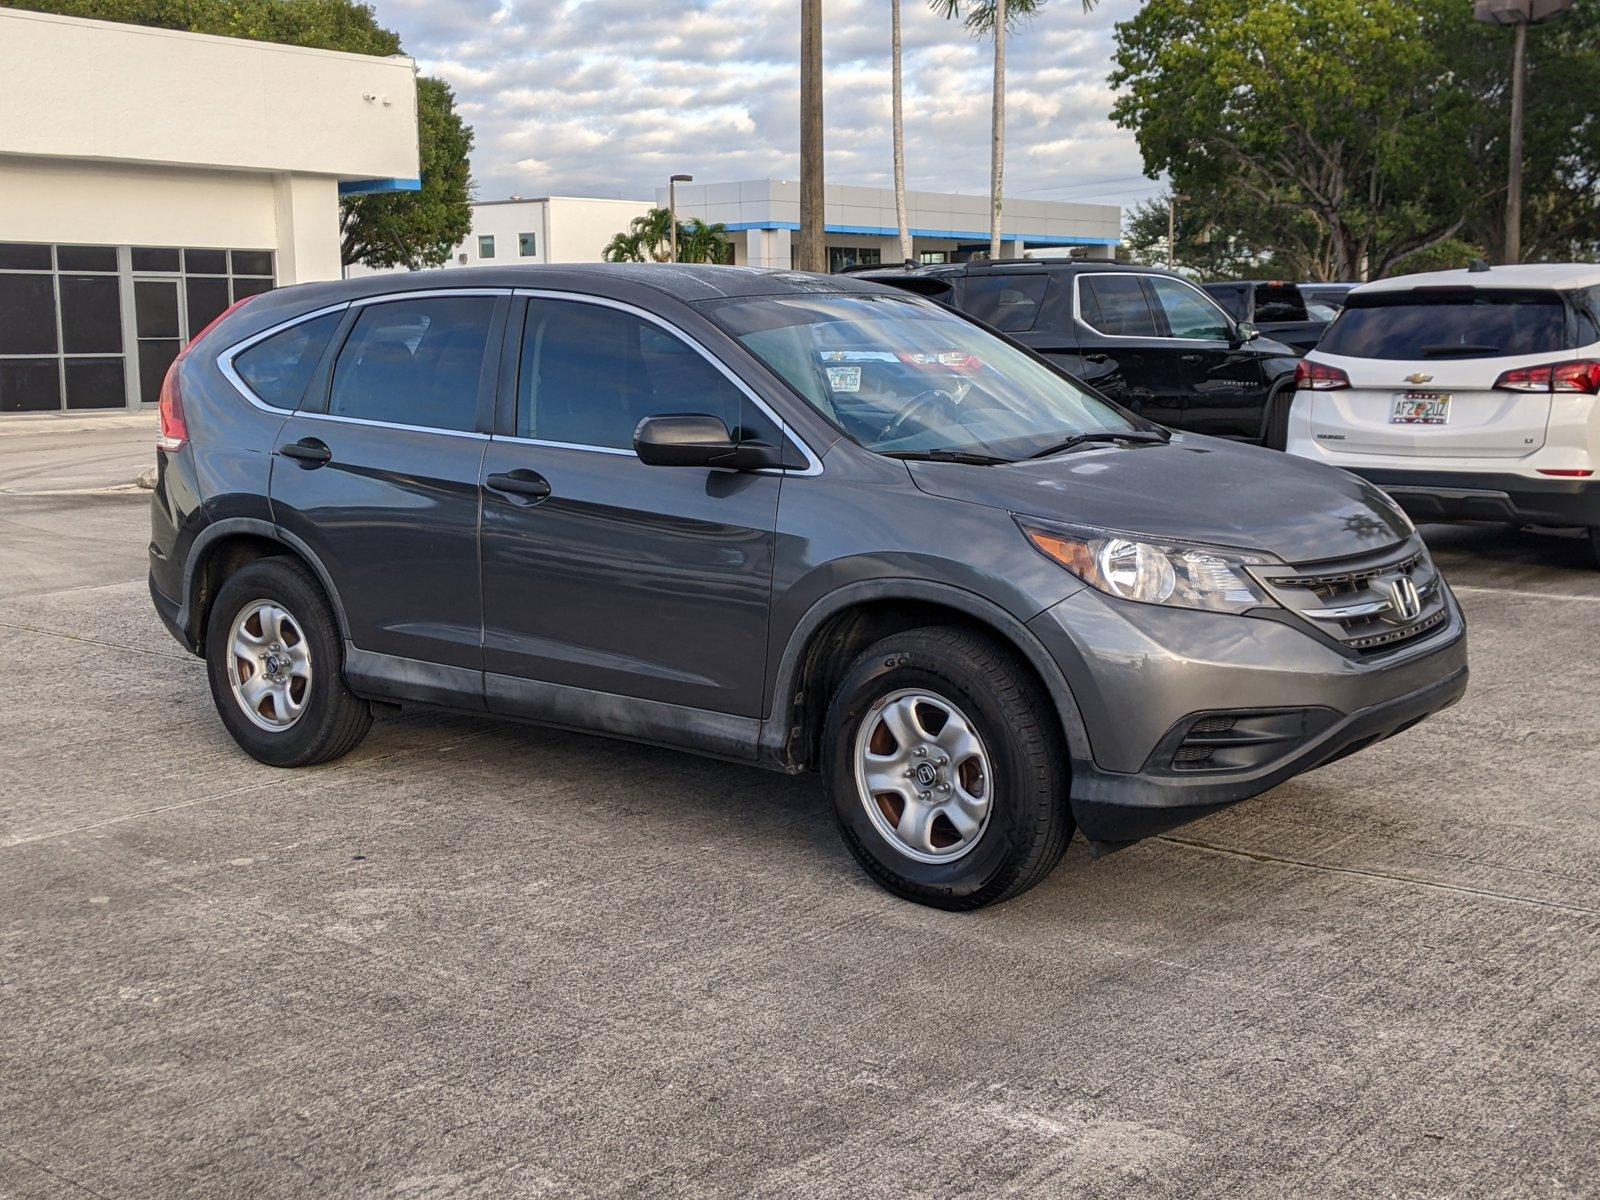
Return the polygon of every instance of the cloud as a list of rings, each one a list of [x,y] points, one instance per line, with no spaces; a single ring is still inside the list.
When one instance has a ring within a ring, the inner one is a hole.
[[[472,165],[480,199],[552,193],[649,198],[669,173],[686,171],[705,181],[798,175],[798,6],[791,0],[523,0],[377,0],[379,20],[396,28],[424,71],[450,81],[478,138]],[[1075,0],[1056,0],[1008,43],[1007,194],[1035,198],[1130,203],[1159,189],[1146,179],[1133,137],[1109,123],[1112,25],[1135,11],[1138,0],[1106,0],[1088,15]],[[923,0],[903,0],[908,179],[915,189],[981,194],[987,190],[992,45],[935,16]],[[824,9],[826,162],[831,183],[888,186],[891,181],[888,0],[829,0]]]

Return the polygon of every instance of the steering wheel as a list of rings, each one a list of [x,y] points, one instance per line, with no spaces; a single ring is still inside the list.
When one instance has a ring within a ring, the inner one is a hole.
[[[905,402],[880,430],[876,440],[881,443],[895,440],[904,426],[915,416],[924,410],[939,404],[955,407],[957,402],[953,394],[943,389],[930,388],[913,396]]]

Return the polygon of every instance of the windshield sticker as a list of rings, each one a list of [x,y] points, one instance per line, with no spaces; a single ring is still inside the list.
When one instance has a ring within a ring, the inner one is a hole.
[[[861,368],[857,366],[847,367],[832,366],[825,368],[830,388],[836,393],[856,393],[860,391],[861,381]]]

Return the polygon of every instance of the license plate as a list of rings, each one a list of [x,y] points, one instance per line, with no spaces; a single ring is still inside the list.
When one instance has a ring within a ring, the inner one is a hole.
[[[860,391],[861,381],[861,367],[830,366],[825,369],[831,391],[839,393],[855,393]]]
[[[1412,391],[1398,394],[1394,397],[1390,423],[1405,424],[1441,425],[1448,423],[1451,394]]]

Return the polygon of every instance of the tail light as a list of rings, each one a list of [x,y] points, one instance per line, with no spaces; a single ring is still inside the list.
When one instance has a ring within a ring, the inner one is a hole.
[[[236,301],[198,332],[178,354],[166,372],[159,396],[159,431],[156,443],[158,451],[170,454],[179,451],[188,443],[188,434],[179,381],[180,368],[187,355],[224,320],[253,297],[248,296]]]
[[[1493,386],[1498,389],[1528,392],[1559,393],[1600,394],[1600,360],[1578,360],[1507,370],[1500,375]]]
[[[1318,362],[1301,359],[1296,365],[1294,381],[1296,389],[1317,390],[1331,390],[1349,388],[1351,384],[1346,372],[1340,368]]]

